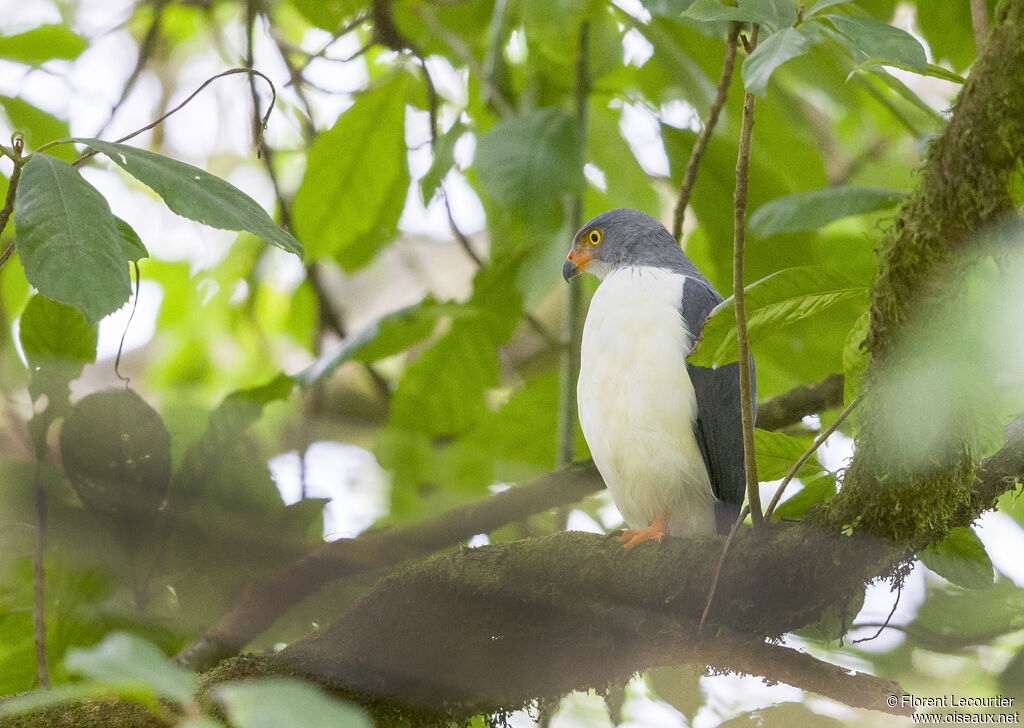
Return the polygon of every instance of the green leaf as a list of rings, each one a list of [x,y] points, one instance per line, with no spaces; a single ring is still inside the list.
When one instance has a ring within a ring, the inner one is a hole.
[[[908,631],[914,636],[915,645],[936,652],[962,655],[965,647],[989,644],[997,637],[1024,629],[1024,591],[1009,580],[1000,579],[987,589],[956,589],[929,587],[927,595]]]
[[[703,675],[703,669],[693,665],[681,665],[670,667],[661,667],[648,670],[646,674],[647,684],[657,698],[668,703],[685,716],[690,725],[698,712],[707,701],[699,680]]]
[[[930,569],[958,586],[972,589],[992,587],[994,580],[994,572],[992,563],[981,541],[970,527],[958,527],[951,530],[941,543],[933,544],[920,554],[920,560]]]
[[[362,709],[336,699],[307,683],[292,679],[280,678],[268,678],[257,680],[230,682],[214,687],[214,694],[223,706],[232,725],[238,728],[371,728],[372,722]]]
[[[474,161],[474,165],[484,188],[498,202],[509,207],[526,207],[559,205],[562,194],[583,190],[582,162],[573,116],[558,108],[548,107],[505,118],[480,138]]]
[[[654,47],[654,62],[664,70],[668,77],[664,83],[679,87],[687,101],[693,105],[702,114],[706,114],[716,92],[715,84],[690,52],[687,34],[701,35],[684,25],[666,18],[654,18],[651,22],[638,28]],[[588,144],[593,143],[592,134],[588,134]]]
[[[449,129],[440,137],[434,150],[432,163],[426,174],[421,178],[419,187],[423,202],[428,203],[433,197],[443,179],[454,164],[454,150],[456,143],[468,129],[460,120],[456,120]]]
[[[368,262],[383,245],[394,237],[409,187],[409,176],[404,131],[404,112],[409,86],[409,76],[400,70],[383,84],[360,95],[353,106],[341,114],[332,128],[318,137],[309,151],[306,174],[296,195],[293,212],[296,230],[308,245],[310,257],[333,256],[347,270],[353,270]]]
[[[28,364],[34,371],[57,364],[68,365],[78,376],[84,365],[95,361],[97,341],[97,328],[95,324],[90,325],[77,309],[58,303],[38,294],[31,297],[21,315],[19,327],[20,342]]]
[[[28,31],[11,36],[0,37],[0,57],[32,65],[36,65],[51,59],[59,59],[70,60],[78,57],[87,47],[87,41],[64,26],[56,25],[43,25]]]
[[[276,225],[264,209],[253,199],[226,181],[195,166],[149,151],[127,145],[93,139],[76,138],[76,142],[84,144],[104,154],[124,170],[156,192],[173,212],[214,228],[237,231],[248,231],[265,241],[301,257],[303,251],[302,244],[290,234]]]
[[[851,2],[851,0],[819,0],[814,3],[804,16],[809,18],[820,13],[827,8]]]
[[[749,218],[750,233],[763,237],[779,233],[815,230],[841,218],[888,208],[898,204],[904,197],[904,193],[886,189],[844,186],[797,192],[773,200],[758,208]]]
[[[355,15],[359,10],[369,7],[369,2],[363,2],[359,0],[291,0],[291,4],[311,23],[324,30],[331,32],[337,31],[345,20]]]
[[[780,327],[816,314],[841,301],[863,294],[866,289],[835,270],[817,267],[796,267],[782,270],[745,287],[745,304],[749,342],[753,344],[766,338]],[[731,297],[714,309],[703,330],[703,339],[697,351],[688,358],[692,363],[702,366],[717,366],[737,360],[734,299]]]
[[[746,91],[760,97],[765,96],[767,85],[772,73],[781,65],[807,52],[810,48],[810,44],[806,37],[797,30],[787,27],[782,30],[772,34],[757,47],[743,62],[742,75]]]
[[[102,195],[69,164],[45,154],[35,153],[24,166],[19,186],[15,222],[17,226],[16,245],[28,280],[46,297],[78,308],[91,321],[95,321],[119,308],[129,297],[131,292],[126,258],[122,250],[115,219]]]
[[[348,361],[373,362],[401,352],[430,335],[439,320],[445,316],[459,317],[474,314],[461,304],[437,302],[429,295],[424,301],[382,316],[361,331],[348,338],[335,350],[320,358],[296,378],[303,388],[328,376],[339,366]]]
[[[824,474],[804,482],[804,487],[798,492],[780,503],[773,512],[773,520],[780,520],[784,518],[803,518],[806,512],[810,507],[835,495],[837,491],[835,474],[830,473]]]
[[[880,59],[916,69],[924,69],[928,63],[922,46],[912,35],[887,23],[869,18],[836,14],[826,14],[821,17],[829,20],[836,29],[856,44],[869,58]]]
[[[755,449],[757,457],[758,478],[763,481],[778,480],[784,476],[808,448],[810,441],[806,442],[781,432],[763,430],[755,428]],[[797,471],[796,477],[814,477],[821,474],[823,469],[814,456]]]
[[[190,445],[180,466],[174,476],[174,492],[186,500],[201,491],[210,479],[208,469],[220,465],[224,453],[239,443],[247,428],[259,418],[266,404],[287,397],[293,388],[295,381],[291,376],[279,374],[267,384],[230,393],[210,415],[206,431],[198,440]]]
[[[119,217],[115,217],[115,221],[120,238],[121,247],[128,261],[136,262],[141,259],[149,256],[148,251],[138,235],[132,227],[125,221]]]
[[[46,396],[46,408],[40,411],[36,411],[29,423],[28,428],[37,456],[43,457],[48,450],[47,433],[52,422],[69,408],[69,384],[81,375],[84,365],[94,361],[97,343],[97,325],[89,324],[78,309],[49,300],[37,293],[27,303],[19,321],[19,337],[30,371],[29,392],[33,402],[41,402],[40,397]]]
[[[99,644],[87,649],[70,649],[65,658],[66,667],[93,680],[109,684],[122,690],[137,685],[140,693],[169,698],[185,705],[192,702],[196,684],[195,675],[173,665],[157,646],[146,640],[125,632],[111,632]]]
[[[159,414],[134,391],[116,388],[90,394],[76,403],[65,420],[60,433],[60,448],[64,468],[73,487],[87,509],[111,531],[127,549],[134,550],[146,539],[160,512],[171,478],[171,447],[170,436]]]
[[[790,26],[795,19],[791,4],[789,13],[783,12],[780,16],[778,4],[770,0],[741,0],[738,6],[724,5],[714,0],[696,0],[682,15],[692,20],[703,22],[737,21],[764,24],[777,28],[783,25]],[[792,20],[785,22],[791,13]]]
[[[915,67],[878,58],[870,58],[857,66],[854,72],[862,70],[872,70],[882,66],[892,67],[911,72],[924,76],[937,78],[961,85],[965,84],[966,80],[963,76],[934,64],[929,63],[923,68]]]
[[[54,140],[67,138],[70,132],[68,122],[58,118],[20,98],[0,95],[0,102],[13,129],[23,132],[28,143],[34,148],[38,148],[41,144]],[[71,144],[52,146],[48,153],[71,163],[78,155]]]

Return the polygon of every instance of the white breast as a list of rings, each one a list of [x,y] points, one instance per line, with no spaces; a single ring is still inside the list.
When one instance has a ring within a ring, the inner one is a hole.
[[[609,273],[593,296],[584,328],[578,394],[580,423],[593,457],[623,517],[631,528],[647,528],[661,511],[669,510],[669,534],[692,536],[715,533],[714,497],[693,430],[697,412],[694,390],[686,370],[684,357],[693,342],[679,311],[685,277],[661,268],[623,268]]]

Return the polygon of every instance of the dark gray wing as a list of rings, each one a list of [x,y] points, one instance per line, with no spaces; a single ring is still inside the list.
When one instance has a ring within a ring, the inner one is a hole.
[[[719,533],[727,532],[739,514],[746,492],[743,448],[738,361],[715,369],[696,366],[687,362],[686,366],[695,391],[698,415],[695,425],[696,438],[709,475],[714,495],[719,499],[716,505],[716,519]],[[698,279],[687,278],[683,288],[682,314],[692,335],[698,336],[709,313],[723,299],[714,289]],[[751,383],[756,415],[756,384],[753,357],[750,357]]]

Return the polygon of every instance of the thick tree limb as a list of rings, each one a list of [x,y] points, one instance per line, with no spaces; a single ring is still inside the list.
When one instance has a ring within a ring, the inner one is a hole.
[[[203,636],[184,649],[175,658],[180,664],[196,669],[204,669],[236,653],[270,626],[288,610],[332,581],[428,555],[469,538],[548,509],[576,502],[605,487],[592,462],[586,460],[475,503],[458,508],[400,529],[381,529],[367,532],[355,539],[343,539],[322,545],[284,571],[272,581],[250,585],[239,597],[232,608]],[[804,415],[830,408],[832,396],[838,396],[838,405],[842,400],[841,375],[831,375],[840,378],[839,388],[834,391],[829,383],[827,395],[822,395],[826,382],[797,388],[759,405],[759,426],[766,428],[787,426]],[[769,412],[768,422],[763,422],[761,414]]]
[[[331,581],[425,556],[478,534],[490,532],[505,524],[560,505],[574,502],[604,487],[592,461],[585,461],[474,503],[423,520],[402,528],[371,530],[354,539],[344,539],[324,544],[293,564],[271,582],[251,585],[239,598],[232,609],[205,635],[176,656],[176,661],[194,669],[203,669],[238,651],[267,628],[287,610]]]

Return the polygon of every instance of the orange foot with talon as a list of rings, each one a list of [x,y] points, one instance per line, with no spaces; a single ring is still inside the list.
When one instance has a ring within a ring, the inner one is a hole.
[[[646,541],[654,540],[660,543],[667,530],[668,513],[664,512],[658,516],[650,526],[644,529],[636,530],[627,529],[617,539],[623,546],[624,551],[628,551]]]

